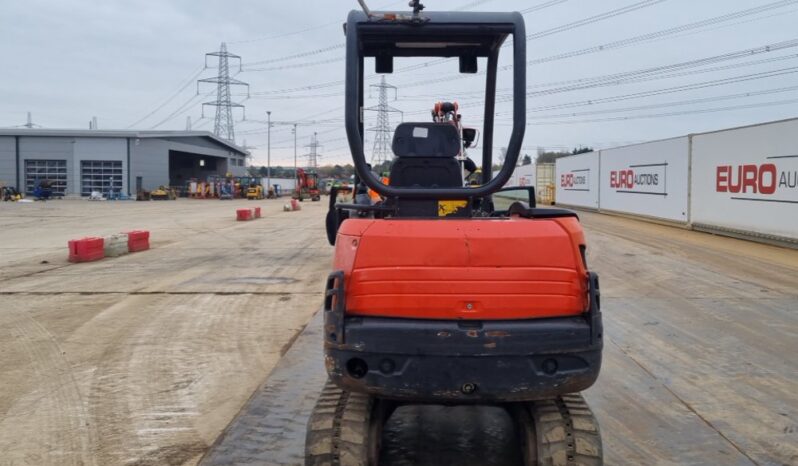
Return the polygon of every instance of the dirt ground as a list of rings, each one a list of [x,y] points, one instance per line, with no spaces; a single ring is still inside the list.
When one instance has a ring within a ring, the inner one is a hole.
[[[588,262],[601,276],[605,342],[602,371],[597,383],[584,393],[601,425],[606,465],[798,465],[798,321],[798,251],[604,215],[580,213],[588,239]],[[320,344],[320,320],[317,316],[205,458],[202,466],[217,466],[237,464],[296,466],[303,464],[304,425],[325,379]],[[388,422],[383,437],[382,465],[522,466],[512,450],[517,447],[513,428],[504,410],[486,407],[406,406],[397,411]]]
[[[304,202],[302,212],[282,212],[283,201],[179,201],[149,203],[68,201],[28,204],[0,203],[0,465],[152,465],[195,464],[267,375],[321,303],[320,298],[332,251],[324,238],[321,203]],[[152,250],[93,263],[68,264],[66,241],[77,237],[109,234],[134,229],[150,230]],[[250,222],[234,222],[236,207],[263,206],[265,218]]]
[[[324,380],[318,316],[278,364],[279,358],[319,306],[322,281],[327,272],[332,251],[323,238],[323,205],[306,203],[300,213],[282,213],[280,202],[264,202],[266,219],[247,223],[233,222],[234,208],[247,202],[182,201],[166,203],[93,204],[63,201],[32,205],[0,205],[0,464],[133,465],[195,464],[205,454],[205,465],[239,464],[302,465],[304,423]],[[588,238],[588,262],[601,276],[605,332],[604,362],[599,382],[585,393],[601,424],[607,465],[798,465],[798,255],[797,251],[616,217],[580,212]],[[514,434],[499,409],[408,407],[391,419],[384,438],[389,464],[515,465],[510,455],[496,455],[512,446]],[[132,228],[151,229],[154,250],[92,264],[70,265],[66,262],[66,240],[84,234],[106,234]]]

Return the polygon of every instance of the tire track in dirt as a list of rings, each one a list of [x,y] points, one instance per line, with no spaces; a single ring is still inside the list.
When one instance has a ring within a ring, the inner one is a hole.
[[[69,361],[64,356],[64,352],[53,336],[34,319],[24,312],[6,308],[0,316],[0,324],[29,358],[30,375],[35,377],[36,390],[16,399],[13,405],[4,415],[0,424],[0,455],[6,460],[45,465],[96,465],[92,452],[94,446],[95,426],[89,422],[87,411]],[[18,435],[23,431],[27,435]]]

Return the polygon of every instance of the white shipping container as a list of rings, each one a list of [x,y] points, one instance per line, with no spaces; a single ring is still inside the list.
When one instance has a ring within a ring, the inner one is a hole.
[[[279,185],[283,193],[294,190],[296,185],[295,179],[291,178],[277,178],[273,177],[270,179],[271,185]],[[261,183],[265,188],[267,184],[267,178],[262,176]]]
[[[517,167],[508,181],[503,187],[527,187],[536,185],[536,164],[531,164]],[[494,177],[499,173],[498,171],[494,172]]]
[[[558,158],[556,162],[556,203],[595,209],[599,209],[599,181],[600,177],[599,168],[600,151]]]
[[[601,173],[600,200],[600,209],[646,216],[684,223],[688,223],[689,137],[670,139],[605,150],[601,151],[600,159]]]
[[[536,186],[536,164],[531,164],[529,165],[524,165],[516,168],[515,173],[517,177],[517,182],[516,186],[523,187],[532,187]]]
[[[774,236],[798,240],[798,120],[789,120],[702,134],[692,136],[691,220],[694,225],[715,227],[749,233]]]

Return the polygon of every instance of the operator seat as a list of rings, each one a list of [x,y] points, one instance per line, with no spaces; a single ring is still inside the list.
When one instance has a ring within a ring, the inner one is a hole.
[[[463,182],[460,164],[455,157],[460,153],[461,147],[460,137],[455,126],[449,123],[403,123],[397,126],[393,137],[392,149],[396,157],[392,165],[390,176],[390,185],[398,187],[429,188],[451,188],[462,187]]]

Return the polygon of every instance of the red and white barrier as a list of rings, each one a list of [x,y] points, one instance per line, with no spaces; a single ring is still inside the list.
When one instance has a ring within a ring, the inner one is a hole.
[[[104,250],[104,239],[100,237],[87,237],[77,240],[71,240],[68,242],[69,254],[69,262],[89,262],[99,260],[105,257]]]
[[[146,231],[137,230],[135,231],[131,231],[126,233],[128,237],[128,248],[129,252],[137,252],[147,250],[150,248],[149,240],[150,232]]]
[[[253,219],[253,210],[249,208],[244,208],[246,209],[237,209],[236,212],[236,220],[239,221],[248,221]]]
[[[104,253],[105,257],[116,257],[130,253],[129,252],[129,241],[128,234],[124,233],[120,233],[104,237]]]

